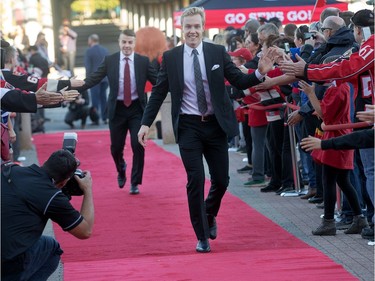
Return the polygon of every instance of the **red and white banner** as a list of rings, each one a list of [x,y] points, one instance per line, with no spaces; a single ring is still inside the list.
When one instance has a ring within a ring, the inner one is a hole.
[[[274,17],[278,17],[284,25],[289,23],[300,24],[308,24],[311,22],[319,21],[320,14],[326,7],[324,6],[320,7],[316,7],[314,12],[314,5],[307,5],[305,6],[299,6],[256,8],[231,9],[215,10],[205,10],[206,16],[206,23],[205,28],[225,28],[229,26],[232,26],[236,28],[240,28],[245,24],[248,19],[259,19],[259,17],[263,17],[267,19]],[[180,11],[174,13],[174,27],[181,28],[181,24],[180,19],[182,12]],[[347,10],[349,4],[345,3],[340,3],[336,4],[330,4],[329,7],[335,7],[343,11]]]

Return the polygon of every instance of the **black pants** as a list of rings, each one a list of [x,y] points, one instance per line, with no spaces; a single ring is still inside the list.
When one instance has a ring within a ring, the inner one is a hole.
[[[221,203],[222,198],[226,192],[229,181],[229,163],[227,137],[214,117],[209,122],[202,122],[199,116],[185,115],[180,115],[178,132],[179,136],[179,147],[181,156],[187,175],[187,193],[190,217],[197,239],[201,240],[209,238],[209,231],[207,215],[213,216],[217,216]],[[207,162],[211,179],[211,185],[208,196],[204,200],[204,192],[205,174],[204,170],[203,155]]]
[[[243,133],[245,141],[246,146],[246,152],[248,160],[248,164],[251,165],[252,165],[252,141],[251,130],[248,124],[248,116],[246,113],[245,118],[245,120],[242,124]]]
[[[292,161],[288,127],[284,127],[284,120],[276,120],[278,121],[269,122],[267,128],[266,136],[268,144],[267,146],[269,153],[271,164],[271,178],[270,185],[274,187],[289,187],[294,186]]]
[[[322,165],[323,176],[324,204],[324,215],[325,219],[333,219],[336,200],[336,182],[340,188],[348,199],[349,203],[354,215],[358,215],[362,214],[362,212],[359,201],[358,196],[355,190],[350,181],[349,174],[349,170],[340,169],[330,166],[326,165]]]
[[[144,167],[144,150],[143,146],[139,144],[137,135],[139,130],[143,113],[143,110],[138,100],[134,100],[129,107],[125,106],[122,101],[117,101],[114,119],[109,120],[109,124],[111,143],[111,153],[116,166],[117,172],[120,173],[125,169],[124,151],[125,143],[128,131],[130,132],[131,142],[131,146],[133,154],[131,176],[131,184],[135,185],[142,184],[142,180]]]

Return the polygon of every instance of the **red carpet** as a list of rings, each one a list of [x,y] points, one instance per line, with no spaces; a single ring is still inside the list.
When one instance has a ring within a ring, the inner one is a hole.
[[[185,188],[186,176],[180,159],[149,141],[146,151],[146,162],[143,183],[140,187],[140,194],[136,196],[129,195],[129,182],[123,190],[118,189],[115,168],[110,155],[108,131],[79,132],[76,156],[81,160],[81,168],[90,170],[94,181],[95,223],[93,236],[87,240],[79,240],[61,230],[58,226],[54,227],[57,238],[63,249],[64,277],[66,281],[85,280],[148,280],[311,280],[357,280],[352,275],[319,251],[296,238],[228,192],[224,198],[218,219],[218,239],[211,242],[212,254],[199,254],[195,252],[196,239],[189,220]],[[62,147],[63,133],[55,134],[36,135],[34,139],[40,163],[44,162],[51,152]],[[130,144],[125,148],[125,158],[128,163],[127,174],[130,178],[131,157]],[[80,209],[81,197],[76,197],[72,200],[76,208]]]

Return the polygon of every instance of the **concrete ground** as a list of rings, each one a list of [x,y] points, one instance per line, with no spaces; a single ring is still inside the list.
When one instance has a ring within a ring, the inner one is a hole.
[[[277,196],[273,193],[261,193],[258,188],[247,188],[242,185],[247,181],[248,175],[239,174],[235,171],[244,166],[243,156],[236,152],[229,152],[230,164],[230,175],[231,179],[228,191],[251,206],[295,236],[302,240],[311,246],[316,248],[340,264],[360,280],[369,281],[374,280],[374,246],[368,245],[368,241],[361,238],[360,235],[345,235],[342,231],[338,231],[338,235],[331,237],[321,237],[312,235],[311,230],[317,227],[320,222],[321,209],[317,209],[314,204],[309,204],[306,200],[302,200],[298,197],[285,197]],[[45,129],[47,133],[57,131],[72,131],[64,124],[63,119],[67,108],[60,108],[56,109],[46,109],[46,117],[51,120],[45,124]],[[21,155],[27,157],[23,164],[28,165],[32,163],[37,163],[37,158],[34,150],[22,151]],[[155,141],[165,149],[179,155],[177,145],[174,144],[164,145],[161,140]],[[53,276],[50,277],[49,281],[58,281],[63,280],[63,266],[60,266]],[[101,124],[98,126],[89,125],[89,120],[85,130],[103,130],[107,129],[107,125]],[[54,235],[50,223],[45,230],[50,235]],[[310,267],[314,267],[313,263]]]

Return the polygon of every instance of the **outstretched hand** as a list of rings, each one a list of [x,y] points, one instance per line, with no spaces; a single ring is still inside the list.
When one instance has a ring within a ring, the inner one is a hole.
[[[295,63],[289,60],[284,60],[281,62],[280,63],[280,67],[281,69],[285,74],[293,76],[298,77],[304,76],[304,72],[306,64],[306,62],[297,54],[296,53],[297,62],[295,62]]]
[[[311,84],[311,85],[305,81],[303,80],[302,80],[298,81],[298,83],[299,89],[307,94],[307,96],[311,96],[311,95],[315,94],[315,84]]]
[[[258,65],[258,71],[259,71],[261,75],[266,75],[271,69],[272,71],[275,62],[269,50],[268,50],[264,53],[263,53],[259,60]]]
[[[375,105],[366,104],[365,107],[366,107],[365,111],[358,111],[356,115],[357,118],[362,121],[366,121],[371,123],[374,124],[375,122]]]
[[[302,139],[300,143],[302,149],[307,150],[305,151],[310,151],[316,149],[321,149],[321,139],[315,137],[309,136],[309,137]]]
[[[254,89],[259,90],[265,90],[269,89],[274,86],[273,81],[272,83],[272,78],[270,78],[267,76],[265,76],[265,80],[261,83],[253,87]]]
[[[76,90],[67,90],[68,87],[65,87],[60,91],[63,97],[63,101],[71,102],[76,100],[80,93]]]
[[[47,91],[46,88],[47,87],[47,83],[46,82],[43,86],[38,89],[36,93],[35,92],[37,104],[45,106],[54,105],[61,103],[64,99],[63,95],[59,93]]]

